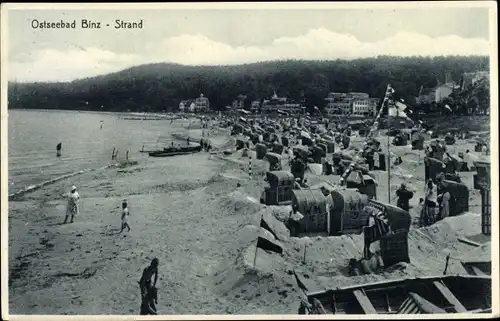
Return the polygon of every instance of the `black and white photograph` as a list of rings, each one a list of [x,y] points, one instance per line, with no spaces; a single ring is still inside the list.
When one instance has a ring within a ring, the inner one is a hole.
[[[435,318],[471,317],[499,318],[498,273],[498,72],[497,9],[495,1],[456,1],[402,2],[157,3],[1,4],[1,63],[2,81],[1,138],[2,320],[40,316],[147,316],[207,318],[306,319],[318,314],[330,318],[349,315],[392,318],[425,313]]]

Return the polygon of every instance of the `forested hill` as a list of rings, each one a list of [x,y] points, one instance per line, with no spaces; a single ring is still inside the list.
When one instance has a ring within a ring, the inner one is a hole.
[[[209,98],[212,108],[219,110],[230,104],[240,94],[246,94],[248,98],[247,105],[252,100],[259,100],[272,96],[274,89],[281,96],[304,102],[308,107],[325,105],[324,99],[329,92],[344,92],[351,91],[368,93],[373,97],[382,97],[389,82],[396,90],[396,94],[407,101],[413,101],[422,85],[426,87],[435,86],[438,81],[444,82],[446,72],[450,73],[453,79],[458,82],[462,73],[480,70],[489,70],[489,58],[481,56],[466,57],[454,56],[431,58],[414,57],[413,58],[385,57],[351,60],[313,61],[291,60],[267,62],[230,66],[189,66],[167,63],[151,64],[138,66],[115,73],[63,83],[31,83],[27,84],[9,83],[9,108],[42,109],[63,109],[117,111],[176,111],[181,100],[196,98],[202,93]]]

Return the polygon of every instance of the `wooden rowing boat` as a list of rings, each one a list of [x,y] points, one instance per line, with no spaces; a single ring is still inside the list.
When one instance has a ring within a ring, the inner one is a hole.
[[[195,152],[190,151],[186,152],[182,152],[180,151],[178,152],[157,152],[149,153],[149,156],[152,157],[170,157],[174,156],[187,155],[197,153]]]
[[[449,275],[432,277],[412,278],[379,282],[334,289],[320,292],[311,293],[307,294],[308,302],[312,304],[315,299],[319,301],[327,314],[423,314],[446,313],[491,313],[492,303],[492,285],[491,276],[485,275],[464,275]],[[317,314],[318,309],[313,309],[310,313]]]

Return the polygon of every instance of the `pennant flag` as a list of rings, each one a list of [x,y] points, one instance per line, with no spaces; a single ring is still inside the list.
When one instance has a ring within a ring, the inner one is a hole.
[[[260,227],[265,229],[271,233],[275,238],[276,239],[278,240],[278,238],[274,231],[273,231],[264,219],[263,217],[261,218]]]
[[[445,107],[447,109],[450,111],[452,111],[452,110],[448,104],[446,104]]]
[[[393,117],[408,118],[407,114],[403,111],[400,111],[398,108],[394,107],[389,107],[388,110],[388,115],[389,117]]]
[[[403,111],[407,109],[407,105],[404,104],[400,102],[396,102],[395,104],[399,111]]]
[[[271,251],[279,254],[283,254],[283,250],[281,246],[268,240],[267,239],[260,236],[258,238],[257,244],[257,248],[260,248],[267,251]]]

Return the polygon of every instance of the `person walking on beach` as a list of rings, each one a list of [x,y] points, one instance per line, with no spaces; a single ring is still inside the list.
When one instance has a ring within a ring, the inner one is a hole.
[[[433,224],[436,215],[437,199],[437,192],[436,188],[431,179],[429,179],[426,186],[425,191],[425,202],[423,210],[423,214],[421,218],[421,224],[427,226]]]
[[[439,219],[443,219],[449,216],[450,212],[450,203],[451,195],[446,189],[443,184],[443,182],[439,182],[439,193],[438,197],[439,209]]]
[[[121,234],[126,227],[130,232],[131,230],[131,229],[128,223],[129,212],[128,205],[126,199],[124,199],[122,203],[122,207],[121,224],[121,228],[120,232]]]
[[[158,277],[158,270],[159,260],[156,258],[154,258],[149,266],[144,269],[140,281],[138,282],[140,286],[141,292],[141,297],[144,301],[145,296],[146,298],[147,293],[151,291],[153,287],[156,287],[156,285]],[[154,282],[152,285],[152,278],[154,274]]]
[[[406,184],[402,183],[400,187],[396,192],[397,198],[398,196],[397,205],[398,207],[408,212],[409,212],[409,201],[413,196],[414,193],[406,189]]]
[[[71,191],[70,193],[65,195],[67,197],[68,201],[66,211],[66,215],[63,224],[66,224],[69,216],[71,216],[71,220],[70,223],[74,223],[74,216],[78,214],[79,212],[78,202],[80,198],[75,186],[72,186]]]

